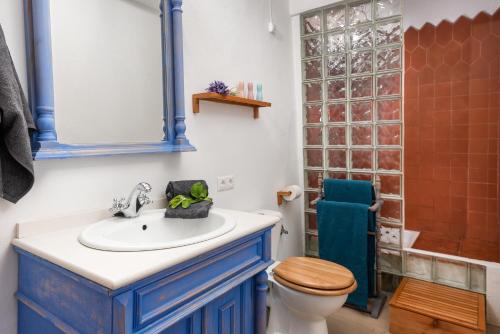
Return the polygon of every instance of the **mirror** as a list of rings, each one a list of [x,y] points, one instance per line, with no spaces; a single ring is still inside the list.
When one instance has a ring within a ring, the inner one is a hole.
[[[185,135],[184,84],[183,78],[182,0],[25,0],[25,22],[30,104],[37,128],[32,140],[33,156],[35,160],[122,154],[195,151]]]
[[[59,141],[71,144],[129,142],[150,142],[162,138],[162,63],[160,10],[157,1],[121,0],[51,0],[50,5],[51,17],[52,47],[55,108],[57,118],[56,129]]]

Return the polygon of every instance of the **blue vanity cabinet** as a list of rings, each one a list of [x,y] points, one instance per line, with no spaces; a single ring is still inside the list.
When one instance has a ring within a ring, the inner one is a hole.
[[[235,334],[242,333],[254,333],[253,318],[253,306],[251,289],[253,285],[251,280],[247,280],[244,284],[232,289],[208,304],[206,306],[168,328],[160,333],[165,334],[194,333],[192,334],[213,333]]]
[[[267,276],[265,270],[271,264],[270,253],[270,227],[235,241],[117,290],[108,289],[16,247],[19,254],[18,325],[19,333],[92,333],[129,334],[150,333],[173,334],[261,333],[265,333]]]

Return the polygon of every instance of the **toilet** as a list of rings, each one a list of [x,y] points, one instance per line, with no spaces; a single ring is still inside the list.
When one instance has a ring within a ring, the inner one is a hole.
[[[340,309],[347,299],[348,294],[352,292],[357,288],[357,283],[351,271],[341,265],[320,259],[304,257],[290,257],[280,261],[279,253],[280,249],[283,222],[281,212],[265,210],[259,210],[255,213],[279,217],[280,220],[271,231],[272,249],[272,257],[275,262],[267,269],[270,289],[268,296],[268,304],[270,311],[267,334],[328,334],[326,318]]]

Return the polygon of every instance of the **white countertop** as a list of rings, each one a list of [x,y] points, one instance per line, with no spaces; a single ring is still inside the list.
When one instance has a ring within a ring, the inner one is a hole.
[[[151,251],[131,252],[116,252],[95,250],[82,245],[77,240],[79,233],[87,226],[96,221],[91,221],[87,224],[43,233],[43,229],[39,228],[42,232],[38,234],[14,239],[12,244],[22,249],[79,275],[110,289],[115,290],[161,271],[260,230],[273,225],[278,221],[277,217],[224,209],[223,212],[233,215],[236,221],[236,227],[228,233],[219,237],[196,244],[175,248]]]

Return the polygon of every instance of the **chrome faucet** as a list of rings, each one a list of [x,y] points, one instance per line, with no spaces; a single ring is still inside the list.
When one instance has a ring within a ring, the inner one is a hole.
[[[147,205],[152,203],[152,200],[146,195],[151,192],[152,187],[147,182],[141,182],[134,187],[127,200],[125,202],[125,197],[118,200],[114,197],[112,206],[110,210],[115,216],[119,216],[129,218],[133,218],[139,216],[143,208]]]

